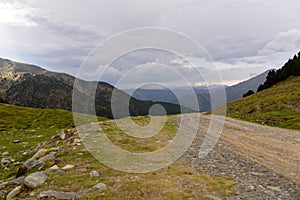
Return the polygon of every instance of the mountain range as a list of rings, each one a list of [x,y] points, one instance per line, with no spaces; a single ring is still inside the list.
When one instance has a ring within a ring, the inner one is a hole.
[[[2,102],[6,102],[10,104],[18,105],[27,107],[42,108],[52,108],[57,109],[72,110],[72,102],[73,88],[75,77],[64,73],[58,73],[49,71],[35,65],[20,63],[5,59],[0,59],[0,98]],[[116,95],[118,102],[122,105],[124,104],[124,100],[130,99],[129,105],[130,115],[134,116],[141,115],[148,115],[150,107],[155,104],[161,104],[165,109],[167,114],[177,114],[181,113],[181,109],[179,105],[173,103],[146,101],[142,101],[130,96],[126,93],[105,82],[97,82],[97,86],[95,98],[95,111],[97,115],[109,118],[114,118],[114,117],[111,111],[111,102],[112,92]],[[74,91],[74,94],[83,102],[90,101],[93,99],[85,89],[96,82],[94,82],[79,80],[81,87],[77,87]],[[80,108],[81,112],[90,113],[90,108],[86,107],[87,104],[83,104],[84,108]],[[118,117],[127,117],[128,113],[124,112],[125,113],[118,113]],[[192,110],[183,108],[184,112],[192,112]]]
[[[223,103],[229,103],[241,99],[243,94],[250,90],[256,91],[260,84],[264,83],[268,74],[270,70],[268,70],[260,74],[247,80],[232,86],[225,86],[219,85],[213,86],[209,86],[193,87],[194,92],[197,96],[198,101],[200,110],[204,112],[215,108],[223,105]],[[127,90],[127,92],[131,92],[133,97],[138,98],[136,99],[143,100],[160,101],[178,104],[178,98],[182,99],[182,101],[187,102],[191,99],[194,94],[191,94],[190,90],[187,90],[183,88],[175,88],[174,90],[166,89],[138,89],[134,91],[132,90]],[[221,92],[221,89],[225,89],[226,97],[227,101],[222,103],[218,103],[212,109],[211,102],[211,95],[216,94]]]

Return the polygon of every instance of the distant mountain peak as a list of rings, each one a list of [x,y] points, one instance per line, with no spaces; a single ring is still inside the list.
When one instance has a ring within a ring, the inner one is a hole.
[[[92,82],[81,80],[79,80],[81,86],[74,89],[73,90],[74,82],[76,78],[68,74],[52,72],[35,65],[26,64],[12,61],[8,59],[0,59],[0,99],[1,99],[12,104],[29,107],[42,108],[55,108],[59,109],[72,110],[72,102],[73,94],[77,95],[83,103],[83,108],[77,112],[80,112],[94,114],[89,112],[96,110],[96,114],[104,117],[113,118],[111,108],[111,98],[113,90],[117,96],[117,100],[121,105],[125,105],[123,101],[130,99],[129,111],[131,115],[148,115],[148,112],[151,106],[158,103],[165,107],[167,114],[178,114],[182,111],[179,105],[170,103],[146,101],[141,101],[136,99],[107,83],[101,82],[97,83],[95,99],[91,97],[89,91],[86,90]],[[84,102],[90,102],[94,99],[96,108],[92,109]],[[127,117],[127,113],[118,113],[118,117]],[[191,112],[192,110],[186,108],[186,111]]]

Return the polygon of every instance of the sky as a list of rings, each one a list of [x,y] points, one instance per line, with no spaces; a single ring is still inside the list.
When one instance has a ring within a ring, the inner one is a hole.
[[[213,0],[209,1],[199,0],[107,0],[79,0],[75,1],[67,0],[0,0],[0,57],[22,62],[35,64],[52,71],[64,72],[77,76],[83,62],[95,47],[115,35],[128,30],[146,27],[154,27],[163,28],[184,34],[191,38],[203,47],[209,56],[202,57],[195,54],[187,55],[188,60],[192,61],[193,66],[202,70],[210,84],[221,84],[232,85],[263,72],[268,69],[279,68],[290,58],[300,50],[300,0]],[[131,72],[130,80],[135,80],[128,83],[123,87],[133,87],[148,80],[149,76],[155,77],[152,81],[157,79],[165,83],[172,83],[174,87],[182,85],[171,76],[167,76],[168,72],[166,68],[161,67],[163,64],[177,70],[181,74],[189,77],[188,81],[193,85],[202,85],[203,81],[194,76],[194,72],[184,59],[166,52],[146,49],[129,53],[114,61],[104,75],[104,80],[115,85],[124,74]],[[222,81],[214,79],[217,70],[221,75]],[[97,66],[101,69],[102,63],[99,57]],[[212,61],[216,67],[214,70],[210,68]]]

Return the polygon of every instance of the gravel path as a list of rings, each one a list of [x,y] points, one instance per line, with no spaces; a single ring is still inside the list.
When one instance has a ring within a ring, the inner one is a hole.
[[[192,146],[185,154],[182,158],[186,159],[192,162],[194,167],[212,174],[219,175],[225,175],[233,177],[238,184],[234,187],[238,195],[231,199],[243,199],[245,196],[248,199],[300,199],[299,193],[300,167],[300,132],[249,123],[229,118],[226,118],[222,133],[214,149],[205,158],[198,158],[199,148],[203,141],[210,120],[210,116],[202,115],[198,135],[194,141]],[[222,118],[217,117],[220,123]]]

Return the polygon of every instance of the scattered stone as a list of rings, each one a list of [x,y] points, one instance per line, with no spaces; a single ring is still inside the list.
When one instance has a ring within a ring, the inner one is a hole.
[[[17,187],[10,191],[6,197],[6,200],[12,199],[13,198],[21,192],[22,188],[22,186],[17,186]]]
[[[8,184],[8,182],[2,182],[4,183],[0,183],[0,189],[1,189],[5,188]]]
[[[57,158],[56,160],[55,158],[54,164],[57,165],[61,163],[65,163],[65,161],[59,158]]]
[[[94,170],[90,172],[90,176],[93,177],[99,177],[100,175],[98,171]]]
[[[9,164],[13,161],[9,158],[2,158],[1,161],[1,165],[2,165],[4,166]]]
[[[1,153],[3,154],[1,155],[6,156],[10,155],[10,153],[6,151],[6,152]]]
[[[0,190],[0,197],[4,197],[4,195],[8,192],[5,190]]]
[[[62,168],[63,170],[70,169],[74,168],[74,165],[70,165],[68,164],[66,165]]]
[[[39,159],[39,162],[44,162],[55,158],[56,154],[56,152],[52,152],[47,155]]]
[[[210,194],[209,195],[205,195],[205,197],[206,197],[213,200],[223,200],[221,198],[214,196]]]
[[[59,170],[54,173],[57,175],[63,175],[67,173],[63,170]]]
[[[42,198],[46,197],[50,198],[53,197],[57,199],[71,199],[80,198],[84,196],[84,194],[79,192],[63,192],[51,190],[46,191],[40,192],[40,195],[39,193],[38,198]]]
[[[26,146],[30,143],[27,142],[22,142],[23,145]]]
[[[50,170],[58,170],[60,168],[56,165],[53,165],[53,166],[48,169]]]
[[[110,180],[116,182],[120,182],[121,181],[120,177],[110,177]],[[168,177],[168,179],[169,179],[169,178]]]
[[[13,140],[12,143],[17,144],[15,143],[20,143],[20,140]]]
[[[251,185],[249,187],[250,190],[254,190],[255,188],[255,186]]]
[[[66,135],[65,134],[64,130],[62,130],[60,135],[60,139],[63,140],[64,140]]]
[[[296,199],[300,199],[300,190],[299,188],[296,194]]]
[[[22,164],[21,162],[16,162],[12,164],[16,166]]]
[[[28,170],[28,168],[23,166],[21,166],[18,171],[16,177],[19,177],[25,175],[25,174]]]
[[[266,174],[254,172],[251,172],[249,173],[255,176],[264,176]]]
[[[30,198],[34,198],[35,196],[35,192],[30,192],[29,195]]]
[[[262,185],[258,185],[257,188],[261,190],[265,189],[264,188]]]
[[[267,186],[268,189],[278,192],[282,192],[282,191],[279,187]]]
[[[13,180],[8,182],[9,185],[18,185],[24,182],[24,177],[19,177]]]
[[[57,149],[53,148],[50,149],[39,149],[34,155],[34,156],[25,161],[21,167],[19,169],[17,175],[17,177],[24,175],[26,172],[33,168],[39,168],[43,166],[44,162],[55,158],[56,154],[57,153],[52,151],[57,151]]]
[[[103,183],[99,183],[91,187],[92,190],[106,190],[107,189],[107,185]]]
[[[42,173],[38,172],[34,172],[36,173],[33,173],[27,176],[24,180],[24,184],[29,187],[31,188],[35,188],[42,185],[47,179],[48,177]]]

